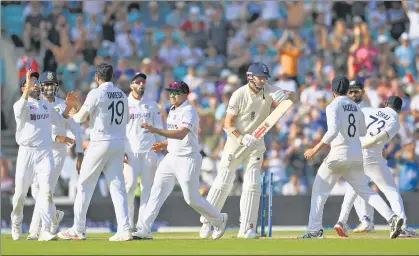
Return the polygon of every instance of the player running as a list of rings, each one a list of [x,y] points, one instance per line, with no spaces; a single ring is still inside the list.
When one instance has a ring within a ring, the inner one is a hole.
[[[393,211],[404,219],[404,223],[399,237],[417,237],[418,235],[415,231],[407,228],[406,221],[407,220],[402,199],[386,160],[382,156],[384,145],[392,139],[400,130],[400,126],[398,114],[401,110],[402,104],[402,99],[396,96],[390,96],[386,102],[384,108],[372,108],[362,100],[364,95],[363,84],[358,82],[352,81],[349,88],[348,97],[358,104],[364,115],[367,126],[367,133],[365,137],[361,138],[363,152],[363,164],[365,173],[378,187],[384,194],[389,201]],[[374,231],[374,226],[372,220],[374,209],[364,200],[358,196],[350,185],[346,191],[338,222],[334,227],[339,236],[348,237],[347,228],[346,224],[355,199],[360,200],[359,206],[355,208],[358,214],[362,216],[361,223],[355,232],[365,232]]]
[[[207,199],[217,210],[221,210],[232,188],[235,178],[235,172],[242,163],[244,168],[243,187],[240,205],[240,229],[237,237],[250,239],[257,238],[256,228],[261,190],[261,168],[263,160],[263,155],[266,149],[263,139],[258,141],[251,133],[266,119],[270,113],[272,102],[280,102],[289,98],[281,88],[275,88],[267,84],[267,81],[270,76],[268,67],[262,63],[258,62],[252,64],[248,69],[247,76],[248,84],[236,90],[230,99],[224,124],[224,129],[228,136],[221,159],[220,168],[208,194]],[[200,237],[205,238],[209,237],[211,230],[211,225],[205,217],[201,216],[201,223],[203,223],[200,232]],[[244,153],[236,160],[233,155],[243,146],[249,148],[246,153]]]
[[[65,100],[57,97],[58,87],[58,81],[55,72],[43,72],[40,76],[39,80],[41,85],[42,96],[51,104],[57,113],[62,114],[66,108]],[[75,123],[73,119],[68,119],[67,122],[62,122],[62,126],[53,125],[53,129],[57,135],[66,136],[67,130],[71,131],[76,141],[77,163],[76,169],[80,171],[80,166],[83,159],[84,152],[82,142],[81,128],[79,124]],[[67,147],[64,143],[54,142],[52,146],[52,150],[54,163],[51,175],[51,190],[53,194],[63,167],[64,162],[67,155]],[[40,217],[39,212],[34,211],[29,230],[29,235],[26,240],[37,240],[40,227]],[[64,215],[63,211],[56,210],[52,216],[56,215],[57,223],[53,223],[51,233],[55,234]],[[32,194],[36,199],[39,189],[39,184],[35,176],[34,182],[31,187]]]
[[[121,241],[132,240],[132,236],[129,225],[127,203],[127,196],[125,188],[123,172],[123,161],[125,149],[125,136],[126,126],[128,122],[128,103],[127,96],[111,82],[113,75],[113,67],[106,63],[101,63],[96,67],[95,74],[95,80],[99,86],[89,92],[83,105],[77,113],[73,115],[74,122],[83,123],[90,114],[90,126],[92,129],[90,135],[90,143],[85,153],[85,157],[82,164],[78,181],[77,193],[74,205],[74,223],[73,227],[66,231],[57,233],[59,237],[66,240],[86,240],[86,216],[90,201],[97,183],[99,176],[103,172],[107,181],[112,200],[115,208],[115,212],[118,226],[116,234],[108,239],[111,241]]]
[[[199,117],[195,108],[186,100],[189,93],[189,87],[184,81],[179,82],[172,82],[166,90],[170,93],[170,102],[172,106],[168,115],[167,122],[168,130],[159,129],[143,122],[142,127],[151,133],[160,135],[169,138],[165,141],[154,144],[152,148],[157,153],[167,148],[168,153],[164,158],[158,167],[147,205],[139,218],[138,231],[132,235],[140,239],[151,239],[151,229],[161,207],[173,189],[176,179],[181,187],[185,201],[189,205],[196,211],[207,218],[211,224],[215,226],[212,236],[213,239],[220,239],[224,233],[228,216],[226,213],[221,213],[200,195],[199,190],[199,180],[201,169],[202,158],[198,139]]]
[[[308,228],[308,233],[300,237],[305,239],[316,238],[324,238],[322,224],[323,208],[330,193],[339,178],[343,176],[359,195],[370,204],[387,220],[390,225],[390,239],[397,238],[400,233],[404,220],[396,215],[387,205],[381,197],[368,186],[363,169],[363,163],[361,143],[359,138],[366,135],[367,129],[365,123],[364,116],[358,105],[346,96],[349,88],[349,81],[346,77],[338,76],[332,80],[332,84],[334,99],[326,108],[327,124],[328,130],[319,143],[313,148],[307,150],[304,154],[307,159],[311,159],[320,150],[330,144],[331,148],[329,154],[323,162],[318,171],[313,185]]]
[[[56,236],[51,232],[52,226],[58,222],[57,218],[53,215],[54,207],[50,179],[53,166],[52,144],[53,140],[63,143],[70,144],[75,143],[72,139],[61,136],[57,136],[52,129],[52,124],[59,125],[64,120],[45,99],[40,99],[41,92],[38,79],[39,73],[28,70],[25,77],[21,78],[22,96],[13,106],[16,123],[16,141],[19,146],[16,168],[15,183],[15,192],[13,198],[13,209],[11,214],[12,228],[12,236],[13,240],[19,240],[22,235],[22,223],[24,202],[29,188],[32,183],[36,175],[39,186],[39,191],[36,201],[34,212],[39,212],[42,223],[41,230],[39,234],[38,241],[46,241],[55,240]],[[64,113],[68,113],[69,109],[65,109]]]
[[[126,157],[124,167],[124,174],[127,192],[129,219],[131,229],[135,231],[134,220],[134,201],[137,184],[138,175],[141,175],[141,197],[139,211],[140,216],[148,200],[157,166],[157,154],[151,150],[153,144],[165,139],[158,135],[150,133],[141,127],[143,122],[147,123],[159,129],[163,129],[162,120],[159,108],[156,102],[144,96],[147,76],[142,73],[136,73],[132,79],[130,87],[132,92],[128,95],[129,120],[126,131]]]

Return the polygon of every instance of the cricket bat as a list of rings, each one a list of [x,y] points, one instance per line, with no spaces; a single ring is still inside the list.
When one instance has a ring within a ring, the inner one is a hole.
[[[293,104],[292,100],[287,99],[287,100],[281,102],[274,110],[258,127],[252,134],[252,135],[258,139],[263,139],[263,138],[266,134],[275,124],[288,110]],[[246,151],[247,147],[243,146],[235,155],[236,160],[238,158]]]

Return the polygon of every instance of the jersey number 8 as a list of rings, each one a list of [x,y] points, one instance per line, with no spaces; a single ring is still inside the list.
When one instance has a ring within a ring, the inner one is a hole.
[[[122,123],[124,111],[124,105],[123,101],[119,100],[115,105],[115,101],[111,101],[113,102],[109,105],[108,110],[111,110],[111,120],[110,125],[112,125],[115,120],[115,122],[118,126],[119,125]],[[115,113],[117,117],[115,118],[114,119]],[[119,117],[119,121],[118,119]]]
[[[354,114],[352,113],[350,113],[348,117],[349,126],[348,127],[348,136],[350,137],[354,137],[356,132],[356,128],[355,124],[356,120]]]

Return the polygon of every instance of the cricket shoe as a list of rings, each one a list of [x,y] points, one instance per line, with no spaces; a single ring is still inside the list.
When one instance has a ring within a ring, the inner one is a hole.
[[[390,239],[394,239],[397,238],[400,234],[402,230],[402,225],[403,227],[404,220],[396,215],[393,215],[390,221]]]
[[[237,236],[237,238],[246,239],[258,239],[259,237],[259,235],[251,229],[250,229],[245,233],[239,233]]]
[[[368,218],[370,217],[364,216],[362,219],[361,223],[352,231],[355,233],[375,233],[374,223]]]
[[[334,229],[340,237],[349,237],[348,234],[348,229],[347,224],[343,224],[343,223],[339,221],[334,227]]]
[[[109,238],[109,241],[115,242],[120,241],[128,241],[133,240],[133,237],[130,231],[124,231],[122,232],[117,232],[116,234]]]
[[[400,233],[399,238],[418,238],[419,236],[419,235],[414,229],[408,228],[404,228]]]
[[[86,233],[83,232],[83,233],[75,231],[75,230],[71,228],[65,231],[60,232],[57,234],[59,238],[66,240],[86,240],[87,238]]]
[[[38,234],[36,233],[30,233],[27,238],[26,240],[38,240]]]
[[[153,239],[151,232],[146,232],[145,230],[138,228],[137,232],[134,232],[132,235],[133,239],[136,240],[149,240]]]
[[[212,239],[214,240],[218,239],[222,237],[224,233],[226,228],[226,224],[228,219],[228,214],[226,213],[221,213],[223,217],[223,222],[218,227],[214,227],[214,230],[212,235]]]
[[[12,226],[12,230],[11,235],[12,233],[12,239],[16,241],[16,240],[20,240],[20,239],[22,235],[22,228],[21,223],[13,223]]]
[[[38,241],[50,241],[57,240],[57,236],[53,234],[48,231],[41,231],[38,238]]]
[[[307,232],[307,233],[303,235],[298,237],[298,239],[323,239],[325,238],[324,234],[323,229],[318,230],[320,231],[314,232]]]
[[[209,223],[203,223],[200,229],[200,230],[199,234],[200,238],[206,239],[210,237],[211,233],[211,226],[213,226]]]
[[[59,210],[56,210],[56,222],[52,221],[54,222],[52,223],[50,232],[53,234],[56,234],[59,227],[59,225],[62,220],[64,216],[64,212]]]

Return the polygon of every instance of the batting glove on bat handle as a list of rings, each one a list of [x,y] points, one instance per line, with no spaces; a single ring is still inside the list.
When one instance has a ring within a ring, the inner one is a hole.
[[[257,146],[258,140],[257,138],[250,134],[245,134],[242,139],[241,144],[247,147],[251,148],[255,148]]]
[[[287,94],[286,95],[285,91],[281,90],[278,90],[269,94],[275,102],[279,103],[289,98]]]

